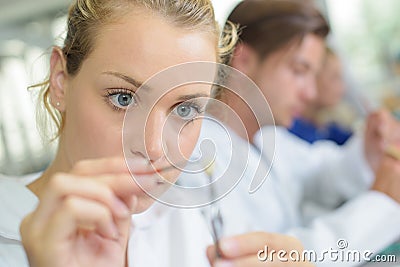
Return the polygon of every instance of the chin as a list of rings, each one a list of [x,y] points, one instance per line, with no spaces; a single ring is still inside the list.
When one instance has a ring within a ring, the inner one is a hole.
[[[138,200],[138,204],[136,210],[132,213],[135,214],[139,214],[144,212],[150,208],[155,202],[156,200],[149,196],[145,196],[147,197],[139,198]]]
[[[160,197],[169,189],[169,184],[161,184],[154,189],[144,194],[138,198],[138,204],[136,209],[133,214],[136,214],[144,212],[152,206],[157,200]]]

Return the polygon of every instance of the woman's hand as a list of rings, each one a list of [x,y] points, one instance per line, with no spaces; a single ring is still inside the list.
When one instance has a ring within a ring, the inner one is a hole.
[[[123,159],[102,159],[100,160],[89,160],[78,163],[70,173],[61,173],[53,176],[41,196],[39,204],[35,211],[27,216],[23,221],[20,228],[23,243],[31,267],[85,267],[90,266],[103,267],[126,266],[126,252],[132,213],[137,205],[136,195],[140,190],[131,177]]]
[[[292,261],[289,256],[290,252],[295,250],[299,252],[301,258],[303,247],[299,240],[289,236],[262,232],[253,232],[233,237],[224,238],[220,241],[222,257],[216,259],[215,246],[211,246],[207,249],[207,253],[209,260],[213,267],[247,267],[266,266],[266,262],[268,262],[267,266],[298,266],[309,267],[314,265],[306,261]],[[286,252],[286,255],[278,254],[281,250]],[[275,254],[271,252],[275,250]]]

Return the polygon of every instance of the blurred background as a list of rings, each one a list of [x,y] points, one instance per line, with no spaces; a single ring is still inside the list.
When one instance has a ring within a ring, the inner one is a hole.
[[[44,80],[47,75],[49,53],[52,45],[61,44],[65,29],[66,13],[70,0],[0,0],[0,173],[18,175],[43,169],[52,158],[53,149],[47,140],[41,140],[36,128],[35,115],[36,101],[34,91],[28,91],[27,87]],[[394,114],[400,115],[400,15],[400,0],[349,0],[345,1],[329,0],[314,0],[329,20],[333,30],[329,40],[330,44],[338,53],[344,64],[346,83],[348,88],[344,102],[347,108],[341,114],[342,118],[352,123],[361,118],[372,108],[383,106],[390,108]],[[217,18],[222,23],[232,8],[240,0],[214,0]]]

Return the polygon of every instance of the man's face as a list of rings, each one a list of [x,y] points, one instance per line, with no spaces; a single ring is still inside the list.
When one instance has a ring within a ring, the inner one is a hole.
[[[270,106],[275,119],[276,124],[286,127],[290,127],[294,118],[302,113],[308,103],[316,97],[316,77],[323,59],[325,51],[324,39],[313,34],[307,34],[303,39],[301,43],[294,43],[293,45],[285,47],[269,55],[264,59],[260,61],[259,66],[249,75],[261,90],[265,96]]]

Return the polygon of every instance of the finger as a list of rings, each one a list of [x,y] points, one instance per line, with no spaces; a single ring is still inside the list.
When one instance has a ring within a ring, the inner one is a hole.
[[[23,246],[27,252],[29,254],[32,248],[35,248],[31,246],[36,243],[38,239],[36,235],[40,232],[36,230],[38,225],[34,223],[33,216],[33,212],[29,214],[22,220],[22,221],[20,225],[20,232]]]
[[[45,221],[54,211],[58,209],[64,198],[71,196],[78,196],[96,201],[104,204],[112,211],[114,216],[119,217],[128,217],[130,214],[128,203],[124,203],[114,192],[113,189],[106,184],[94,179],[80,178],[66,174],[58,174],[50,181],[47,189],[41,197],[38,209],[37,217]]]
[[[71,173],[79,175],[87,175],[110,174],[129,174],[132,172],[143,172],[149,169],[149,162],[144,159],[135,159],[119,157],[112,158],[88,159],[77,162],[72,169]]]
[[[383,109],[379,111],[378,111],[373,118],[373,121],[375,121],[374,126],[375,134],[379,137],[384,138],[382,139],[387,139],[394,135],[392,129],[396,122],[392,115],[387,110]]]
[[[258,251],[266,246],[277,251],[281,249],[291,251],[289,250],[297,249],[301,252],[303,248],[299,240],[289,236],[271,233],[259,232],[252,232],[254,233],[249,233],[232,237],[222,238],[220,244],[222,253],[224,257],[228,258],[234,258],[241,257],[249,255],[257,255]]]
[[[92,159],[82,160],[75,164],[71,171],[71,173],[79,175],[87,175],[110,174],[130,174],[126,164],[125,159],[121,157],[117,158],[110,158]]]
[[[42,257],[48,253],[47,247],[43,247],[41,240],[43,225],[37,224],[33,218],[34,212],[33,212],[25,216],[20,225],[20,229],[21,241],[29,261],[29,266],[46,266],[41,263]]]
[[[137,175],[133,176],[127,168],[126,160],[129,164],[130,169],[136,168],[134,170],[139,172],[147,169],[148,162],[144,160],[135,160],[120,158],[106,158],[102,159],[90,159],[81,161],[76,164],[70,173],[81,176],[94,177],[98,178],[102,176],[102,181],[111,187],[117,195],[123,198],[133,194],[148,192],[152,188],[159,182],[157,176],[139,176]]]
[[[158,181],[155,177],[137,177],[133,178],[128,174],[120,174],[118,175],[99,175],[96,177],[92,177],[96,179],[95,180],[103,183],[110,187],[117,196],[121,198],[125,198],[133,195],[142,196],[156,186]]]
[[[45,229],[46,233],[44,239],[50,238],[52,242],[62,241],[66,239],[75,236],[80,231],[94,232],[103,237],[109,239],[117,240],[120,233],[113,219],[110,209],[98,202],[76,196],[70,196],[65,199],[60,207],[50,218]]]
[[[208,259],[210,263],[213,263],[216,259],[217,261],[217,256],[216,249],[215,245],[211,245],[213,246],[208,246],[206,250],[206,254]]]

